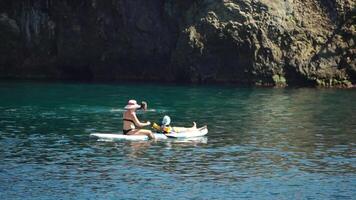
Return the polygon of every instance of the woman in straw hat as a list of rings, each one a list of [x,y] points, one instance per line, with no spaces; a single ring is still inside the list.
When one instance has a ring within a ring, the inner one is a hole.
[[[139,109],[147,109],[147,102],[142,102],[145,104],[141,105],[137,104],[136,100],[129,100],[127,105],[125,106],[125,110],[126,110],[123,115],[123,134],[128,135],[145,135],[149,137],[150,139],[154,139],[154,135],[150,130],[142,129],[145,126],[149,126],[151,123],[149,121],[144,123],[140,122],[137,117],[136,114],[136,110]]]

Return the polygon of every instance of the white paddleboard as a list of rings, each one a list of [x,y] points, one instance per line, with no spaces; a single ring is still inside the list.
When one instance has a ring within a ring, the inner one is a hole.
[[[175,138],[189,138],[200,137],[206,135],[208,132],[208,130],[206,126],[202,127],[197,129],[198,130],[193,131],[181,132],[177,132],[179,133],[173,132],[165,135],[168,137]]]
[[[207,126],[200,128],[195,131],[181,132],[177,133],[173,132],[168,134],[156,133],[154,133],[156,139],[158,140],[162,140],[170,138],[189,138],[200,137],[206,135],[208,132]],[[121,133],[91,133],[90,136],[91,137],[99,139],[108,140],[149,140],[148,136],[142,135],[125,135]]]
[[[99,139],[110,140],[147,140],[149,139],[148,136],[144,135],[125,135],[121,133],[91,133],[90,136],[91,137]],[[155,138],[159,140],[164,139],[168,139],[166,138],[168,137],[163,134],[159,133],[155,133]]]

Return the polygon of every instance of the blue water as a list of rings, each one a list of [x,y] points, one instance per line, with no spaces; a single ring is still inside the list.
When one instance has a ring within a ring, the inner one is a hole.
[[[356,90],[238,88],[218,86],[167,86],[144,84],[90,84],[68,83],[0,82],[0,199],[356,199]],[[89,138],[91,132],[119,132],[122,127],[122,109],[129,98],[145,100],[149,103],[149,111],[138,115],[143,120],[157,121],[165,114],[170,115],[175,126],[191,126],[193,120],[199,125],[208,125],[209,133],[207,137],[189,141],[166,140],[168,141],[122,142],[97,141]]]

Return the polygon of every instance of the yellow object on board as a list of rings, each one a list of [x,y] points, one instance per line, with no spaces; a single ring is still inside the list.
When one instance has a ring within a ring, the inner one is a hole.
[[[152,128],[159,132],[168,133],[172,132],[172,127],[168,126],[164,127],[162,127],[155,123],[153,123],[152,126]]]
[[[170,133],[172,130],[172,128],[168,126],[169,127],[164,127],[163,130],[163,132],[168,133]]]
[[[160,130],[161,128],[158,124],[154,123],[153,122],[152,128],[154,128],[156,130]]]

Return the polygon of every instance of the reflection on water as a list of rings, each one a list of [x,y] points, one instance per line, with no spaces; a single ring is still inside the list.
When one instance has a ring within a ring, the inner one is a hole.
[[[0,83],[0,199],[26,199],[31,198],[54,199],[125,199],[136,198],[180,199],[234,199],[239,198],[264,199],[351,199],[355,196],[356,180],[356,159],[355,155],[356,139],[356,90],[276,89],[231,88],[225,87],[185,87],[181,86],[129,85],[60,84],[18,83]],[[165,114],[170,115],[175,126],[190,126],[194,120],[200,125],[209,125],[209,133],[207,137],[181,140],[151,141],[140,142],[124,141],[118,142],[89,140],[90,132],[116,132],[121,130],[122,107],[130,97],[148,101],[151,110],[139,116],[144,120],[157,121]]]

